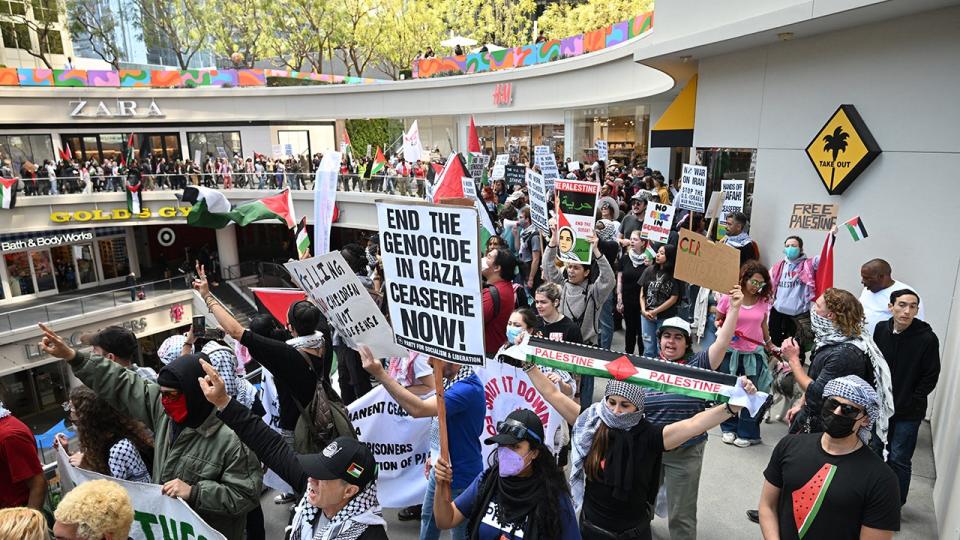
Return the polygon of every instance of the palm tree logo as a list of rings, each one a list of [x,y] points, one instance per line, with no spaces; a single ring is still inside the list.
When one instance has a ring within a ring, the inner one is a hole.
[[[823,137],[824,143],[823,152],[832,152],[832,157],[831,188],[835,186],[834,181],[837,160],[839,152],[845,152],[848,144],[847,141],[850,135],[843,131],[842,126],[837,126],[832,135],[828,134]]]

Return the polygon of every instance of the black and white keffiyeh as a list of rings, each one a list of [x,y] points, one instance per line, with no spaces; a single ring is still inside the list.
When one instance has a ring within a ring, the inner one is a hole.
[[[12,414],[9,410],[5,408],[2,401],[0,401],[0,418],[3,418]]]
[[[880,406],[878,394],[870,384],[855,375],[848,375],[830,381],[825,385],[823,393],[824,399],[831,397],[840,397],[846,399],[859,406],[863,407],[870,421],[859,430],[858,435],[864,444],[869,444],[871,437],[871,428],[880,416]]]
[[[308,349],[320,349],[324,347],[325,341],[322,332],[316,331],[310,335],[294,337],[286,341],[287,344],[299,350]]]
[[[128,439],[124,438],[116,442],[110,449],[108,455],[108,466],[111,476],[124,480],[128,480],[137,482],[152,483],[151,475],[141,455],[132,442]]]
[[[186,335],[178,334],[169,337],[165,339],[157,350],[157,354],[161,362],[166,365],[175,360],[182,355],[182,351],[183,347],[186,342]]]
[[[339,511],[326,525],[317,528],[312,536],[312,540],[355,540],[361,536],[368,526],[386,525],[377,496],[377,484],[375,480],[365,489],[353,497],[344,508]],[[318,517],[320,509],[310,504],[305,494],[298,504],[295,513],[290,540],[300,540],[304,538],[304,531],[309,532]]]
[[[641,266],[646,265],[648,261],[642,252],[638,252],[630,248],[627,252],[631,262],[635,268]]]
[[[238,391],[237,372],[237,358],[232,350],[218,343],[212,341],[204,345],[201,352],[207,355],[211,364],[217,371],[224,383],[226,392],[230,397],[236,397]]]

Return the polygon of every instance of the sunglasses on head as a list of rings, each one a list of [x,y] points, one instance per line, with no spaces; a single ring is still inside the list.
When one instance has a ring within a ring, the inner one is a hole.
[[[824,405],[825,409],[833,412],[840,406],[841,415],[848,418],[857,419],[864,414],[864,410],[855,405],[841,403],[833,397],[826,399]]]
[[[506,419],[506,420],[498,422],[497,427],[498,434],[505,434],[510,435],[518,439],[532,439],[542,444],[542,440],[538,435],[516,420]]]

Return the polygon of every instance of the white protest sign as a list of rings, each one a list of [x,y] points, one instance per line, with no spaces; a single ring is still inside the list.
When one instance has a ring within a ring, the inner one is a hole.
[[[351,422],[356,431],[358,439],[373,452],[379,468],[378,483],[378,498],[381,506],[388,508],[402,508],[421,503],[428,483],[423,473],[425,464],[430,458],[430,433],[432,418],[413,418],[399,405],[381,384],[349,405],[348,409]]]
[[[539,231],[546,235],[550,234],[548,219],[547,193],[545,181],[545,177],[537,173],[531,169],[527,169],[526,174],[526,183],[528,190],[531,212],[531,219],[533,223]]]
[[[134,510],[134,520],[129,536],[132,540],[151,540],[165,538],[204,538],[208,540],[226,540],[222,534],[210,526],[191,509],[182,499],[169,497],[162,494],[161,485],[126,481],[78,468],[71,465],[68,457],[62,448],[57,448],[57,463],[61,486],[64,494],[72,490],[75,486],[88,481],[105,479],[118,484],[126,490]]]
[[[418,160],[420,160],[425,152],[419,134],[418,122],[416,119],[412,124],[408,132],[403,135],[402,153],[405,160],[409,163],[414,163]]]
[[[202,154],[200,149],[196,149],[194,155],[194,163],[199,164],[200,164],[202,158]]]
[[[547,191],[552,191],[554,188],[555,181],[559,179],[560,177],[555,157],[552,153],[547,155],[537,156],[535,159],[536,164],[540,167],[541,174],[543,174]]]
[[[294,156],[293,144],[291,143],[285,143],[283,149],[284,147],[284,155],[290,157]]]
[[[572,172],[580,170],[580,163],[577,161],[570,161],[568,164],[568,172]]]
[[[315,174],[314,191],[314,242],[316,254],[324,254],[330,251],[330,235],[336,202],[338,177],[341,161],[341,154],[337,152],[326,152]]]
[[[281,145],[279,144],[274,144],[270,146],[272,151],[272,156],[274,159],[281,158],[283,154],[283,150]]]
[[[364,286],[348,265],[340,253],[336,251],[302,261],[293,261],[283,264],[297,283],[315,303],[341,338],[354,350],[361,344],[369,346],[376,358],[407,355],[406,351],[394,343],[390,325]]]
[[[721,183],[721,189],[724,195],[721,214],[724,216],[734,212],[742,212],[744,207],[745,189],[745,180],[723,180]]]
[[[504,178],[505,174],[505,168],[509,161],[509,154],[498,154],[495,160],[493,169],[491,173],[490,179],[495,180]]]
[[[608,162],[608,144],[606,140],[599,140],[596,142],[597,154],[597,158],[599,161]]]
[[[391,320],[398,344],[411,350],[460,364],[481,365],[484,358],[483,316],[479,268],[480,254],[477,209],[472,207],[441,206],[422,204],[395,204],[382,202],[377,204],[380,241]]]
[[[666,243],[669,239],[672,224],[675,211],[675,207],[658,203],[650,203],[644,217],[641,232],[641,237],[657,243]]]
[[[534,147],[534,156],[543,156],[551,154],[549,146],[543,145],[539,145]]]
[[[462,186],[463,192],[465,197],[473,199],[477,199],[476,184],[473,178],[464,176],[462,179]]]
[[[682,181],[680,191],[675,202],[677,208],[700,212],[704,212],[705,208],[707,173],[706,167],[688,164],[684,164],[682,171]]]
[[[479,182],[482,178],[483,172],[486,168],[491,156],[477,153],[472,153],[469,163],[470,173],[473,178],[474,179]]]

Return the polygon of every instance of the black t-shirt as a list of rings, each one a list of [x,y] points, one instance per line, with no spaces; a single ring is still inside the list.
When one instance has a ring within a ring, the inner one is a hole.
[[[635,266],[628,254],[619,259],[619,270],[621,274],[621,291],[623,298],[625,304],[639,304],[640,284],[639,282],[648,266],[644,265]]]
[[[246,329],[241,337],[240,342],[249,349],[252,358],[273,374],[276,382],[280,407],[280,425],[281,429],[294,430],[300,413],[294,398],[305,408],[309,405],[313,398],[317,383],[317,374],[322,372],[322,360],[308,353],[306,358],[296,349],[284,342],[258,335]],[[307,365],[307,357],[314,366]]]
[[[605,483],[601,473],[601,479],[597,481],[587,478],[584,491],[583,514],[584,519],[609,531],[621,532],[648,523],[652,516],[651,510],[656,498],[660,483],[660,469],[664,450],[663,441],[663,426],[655,426],[644,419],[633,429],[641,431],[637,443],[643,454],[634,461],[635,472],[630,499],[626,501],[613,497],[613,486]]]
[[[539,330],[544,338],[563,341],[572,343],[583,344],[581,329],[573,320],[565,316],[554,323],[547,323],[540,317]]]
[[[898,481],[891,469],[866,445],[847,455],[835,456],[823,451],[821,444],[822,433],[787,435],[776,445],[764,474],[767,481],[781,489],[778,507],[780,539],[785,540],[798,540],[802,538],[809,540],[825,538],[840,540],[859,539],[861,526],[884,530],[898,531],[900,527],[900,503]]]
[[[673,296],[679,296],[682,290],[681,281],[674,278],[667,273],[660,270],[655,266],[649,266],[643,273],[639,282],[645,296],[646,308],[650,310],[657,308]],[[677,315],[679,300],[670,307],[657,315],[658,320],[663,320]]]

